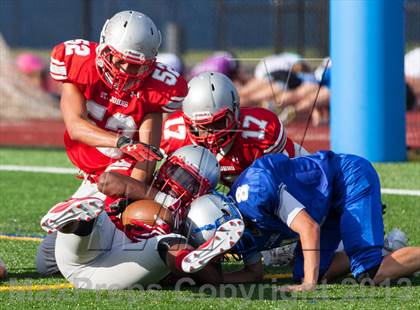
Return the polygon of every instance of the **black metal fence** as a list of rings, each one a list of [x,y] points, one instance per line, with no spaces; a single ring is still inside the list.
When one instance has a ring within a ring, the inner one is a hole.
[[[267,44],[277,53],[286,50],[293,50],[302,55],[306,55],[309,48],[316,56],[324,56],[329,54],[329,0],[273,0],[268,2],[260,1],[217,0],[218,31],[217,44],[218,49],[232,48],[241,45],[242,37],[245,33],[238,30],[241,23],[247,22],[255,27],[255,31],[246,32],[254,41],[258,41],[262,38],[271,43]],[[405,24],[407,44],[411,46],[420,45],[420,0],[406,0],[404,3],[406,14]]]

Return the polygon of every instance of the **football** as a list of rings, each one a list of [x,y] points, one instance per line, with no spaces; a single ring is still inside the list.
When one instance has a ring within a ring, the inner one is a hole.
[[[152,226],[156,224],[158,219],[162,220],[172,228],[173,226],[173,219],[171,211],[168,210],[158,203],[152,200],[140,200],[134,202],[127,206],[127,207],[122,214],[121,219],[124,226],[131,225],[131,220],[138,220]]]

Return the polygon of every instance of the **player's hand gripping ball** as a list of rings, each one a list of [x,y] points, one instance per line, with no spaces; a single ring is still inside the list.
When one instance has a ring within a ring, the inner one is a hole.
[[[165,208],[158,203],[152,200],[140,200],[129,204],[122,214],[121,219],[126,233],[129,238],[134,241],[139,241],[160,235],[164,235],[170,233],[173,227],[173,216],[171,211]]]

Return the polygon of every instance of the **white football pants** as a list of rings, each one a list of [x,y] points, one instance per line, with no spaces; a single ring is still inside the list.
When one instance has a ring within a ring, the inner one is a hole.
[[[157,283],[168,274],[169,270],[159,255],[157,248],[158,242],[161,238],[170,236],[177,237],[181,236],[173,234],[151,238],[138,243],[134,243],[126,237],[124,233],[116,228],[104,211],[96,219],[92,233],[83,237],[72,234],[57,233],[55,254],[58,267],[62,274],[77,288],[96,289],[122,289],[136,287],[146,289],[149,284]]]

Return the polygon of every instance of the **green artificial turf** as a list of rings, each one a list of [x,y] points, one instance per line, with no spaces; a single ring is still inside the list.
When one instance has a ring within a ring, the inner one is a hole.
[[[126,309],[130,308],[155,309],[296,309],[304,308],[315,309],[321,308],[336,309],[420,309],[420,277],[412,277],[389,287],[361,287],[347,279],[345,284],[319,285],[315,292],[287,295],[272,291],[278,284],[291,283],[291,279],[271,280],[256,284],[247,285],[225,286],[214,288],[207,286],[190,286],[186,284],[179,289],[169,286],[150,291],[134,290],[97,292],[72,289],[53,289],[41,291],[18,291],[9,287],[35,288],[40,285],[50,285],[67,284],[66,280],[60,276],[49,278],[39,278],[35,271],[34,259],[38,242],[0,239],[0,256],[9,267],[9,279],[0,284],[0,309],[22,309],[26,308],[41,309],[69,308],[92,309]],[[52,205],[69,197],[76,189],[81,181],[69,174],[58,174],[0,171],[0,234],[44,235],[39,225],[39,220]],[[420,197],[409,196],[383,195],[383,201],[387,206],[384,222],[386,232],[397,226],[407,233],[410,245],[420,245]],[[70,167],[64,151],[57,150],[0,149],[0,164]],[[395,164],[376,164],[383,187],[419,190],[420,161]],[[269,268],[267,273],[290,273],[290,269]],[[238,263],[230,263],[224,267],[230,269],[239,267]]]

